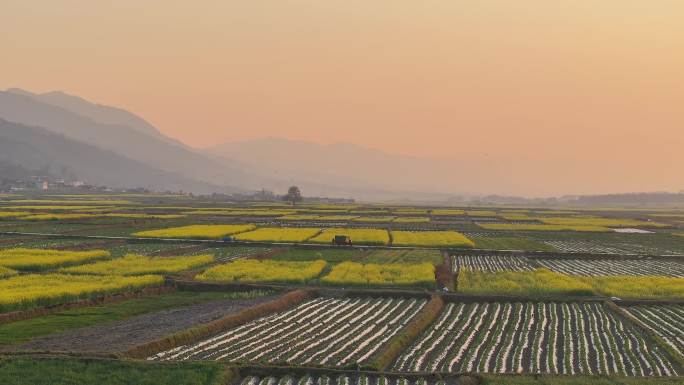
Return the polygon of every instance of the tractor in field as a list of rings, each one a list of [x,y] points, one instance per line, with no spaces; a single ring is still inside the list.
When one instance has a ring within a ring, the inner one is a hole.
[[[332,239],[332,243],[333,245],[344,246],[352,246],[352,242],[351,237],[350,237],[346,235],[335,235]]]

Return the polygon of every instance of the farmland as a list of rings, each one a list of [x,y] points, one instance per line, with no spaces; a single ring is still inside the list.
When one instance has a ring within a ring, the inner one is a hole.
[[[190,225],[179,227],[145,231],[133,233],[133,235],[141,237],[164,238],[220,238],[225,236],[252,230],[256,227],[252,225]]]
[[[239,203],[203,198],[174,198],[141,194],[121,197],[1,200],[0,233],[0,345],[10,361],[0,357],[0,365],[19,371],[31,366],[16,353],[30,351],[65,351],[83,358],[69,359],[57,353],[35,367],[51,374],[57,362],[82,370],[84,379],[98,376],[78,365],[92,354],[114,353],[127,359],[86,365],[94,370],[137,371],[143,380],[147,373],[172,372],[194,381],[185,364],[206,380],[248,385],[305,385],[310,380],[343,384],[449,385],[464,371],[475,373],[474,383],[578,383],[674,384],[682,373],[681,302],[684,297],[684,238],[672,217],[660,216],[652,223],[647,212],[505,207],[432,207],[381,205]],[[349,235],[353,245],[331,245],[334,235]],[[615,228],[649,228],[648,233],[616,233]],[[51,216],[51,220],[23,220],[30,215]],[[241,300],[246,293],[258,293],[257,298]]]
[[[63,272],[68,273],[103,275],[130,275],[163,274],[176,273],[212,263],[214,259],[213,255],[199,255],[176,257],[152,257],[132,254],[128,254],[121,258],[62,269]]]
[[[433,327],[424,333],[411,348],[397,359],[393,368],[400,371],[415,371],[509,373],[591,374],[646,376],[656,375],[663,376],[678,375],[666,354],[659,350],[647,347],[645,339],[639,332],[608,311],[599,303],[495,303],[448,304]]]
[[[191,345],[185,345],[149,357],[155,360],[190,360],[205,359],[243,362],[280,363],[298,365],[324,365],[342,367],[370,362],[376,352],[425,306],[426,300],[392,298],[319,298],[302,303],[289,310],[259,319]]]
[[[652,329],[678,354],[684,357],[684,306],[680,305],[638,305],[623,308],[630,314],[635,317]]]
[[[499,272],[500,271],[530,271],[534,270],[534,267],[530,265],[527,259],[523,257],[511,256],[501,256],[495,255],[491,256],[469,255],[460,255],[453,257],[454,261],[453,265],[456,273],[461,269],[466,269],[474,271]]]
[[[79,299],[90,298],[98,295],[122,292],[152,286],[159,286],[163,284],[162,276],[148,275],[131,277],[111,276],[86,276],[59,274],[31,274],[10,277],[0,280],[0,312],[34,307],[64,302],[65,299]]]
[[[198,280],[207,281],[230,282],[234,281],[245,282],[276,282],[305,283],[321,274],[326,265],[325,261],[318,260],[310,262],[288,261],[279,261],[267,260],[263,261],[255,260],[239,260],[212,267],[196,277]]]
[[[236,234],[235,239],[243,241],[266,242],[304,242],[317,235],[321,230],[317,228],[261,228],[244,233]]]
[[[309,241],[313,243],[331,243],[332,238],[336,235],[340,234],[349,236],[353,242],[357,244],[376,245],[387,245],[389,242],[389,236],[387,230],[371,229],[341,228],[333,228],[329,229],[326,229]]]
[[[435,279],[433,263],[413,264],[364,264],[353,262],[343,262],[333,267],[331,272],[322,278],[321,283],[345,286],[363,285],[362,286],[386,285],[397,286],[408,285],[433,287]]]
[[[109,257],[110,253],[105,250],[77,251],[69,251],[42,249],[18,248],[8,249],[0,250],[0,266],[8,267],[17,270],[34,271],[45,270],[57,267],[71,265]]]
[[[437,247],[474,247],[474,243],[462,234],[457,232],[449,231],[417,232],[403,231],[391,231],[392,240],[392,244],[398,246],[414,246]]]
[[[617,275],[642,276],[663,276],[684,278],[684,263],[670,260],[638,259],[540,259],[536,261],[544,267],[556,272],[572,275],[594,276]]]

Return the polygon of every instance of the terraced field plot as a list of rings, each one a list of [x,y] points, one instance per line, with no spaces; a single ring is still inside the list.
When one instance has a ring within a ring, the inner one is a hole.
[[[285,363],[295,365],[312,365],[343,366],[356,363],[361,364],[368,363],[384,345],[426,305],[426,299],[380,298],[317,298],[305,302],[289,310],[261,318],[194,344],[181,346],[158,354],[149,358],[155,360],[219,360],[242,362]]]
[[[674,256],[683,255],[681,252],[660,247],[642,245],[634,243],[620,242],[612,242],[608,245],[601,242],[593,241],[582,241],[576,240],[566,241],[552,240],[550,241],[544,241],[544,243],[562,252],[573,253],[604,254],[629,255],[641,254],[652,255],[670,255]]]
[[[647,341],[636,329],[605,309],[600,303],[449,303],[431,328],[425,331],[421,337],[396,360],[392,369],[404,371],[419,371],[508,373],[598,374],[613,374],[639,376],[659,375],[666,376],[677,375],[673,365],[662,351]]]
[[[470,248],[474,246],[473,242],[462,234],[454,231],[391,231],[392,245],[397,246],[413,246],[436,247],[465,247]]]
[[[357,244],[374,245],[387,245],[389,242],[389,235],[387,231],[388,230],[374,229],[337,228],[330,228],[325,230],[315,237],[310,240],[311,243],[317,243],[330,244],[335,235],[345,235],[350,237],[353,243]]]
[[[485,271],[489,272],[508,271],[532,271],[536,269],[529,262],[527,258],[517,256],[495,255],[459,255],[457,256],[453,256],[453,268],[454,272],[458,272],[461,269],[466,269],[474,271]]]
[[[663,276],[684,278],[684,263],[672,260],[643,259],[536,259],[537,263],[550,270],[561,273],[571,275],[594,276],[622,275],[641,276]]]
[[[321,230],[317,228],[260,228],[255,230],[235,235],[235,239],[243,241],[268,242],[290,242],[297,243],[304,242],[317,235]]]
[[[649,327],[653,329],[669,346],[679,354],[684,356],[684,305],[640,305],[634,306],[622,307],[625,311],[637,318]]]
[[[246,376],[240,380],[239,385],[343,385],[446,385],[445,380],[438,380],[428,377],[411,377],[396,375],[376,375],[345,373],[340,374],[319,375],[289,376]]]
[[[132,234],[133,236],[159,238],[191,238],[214,239],[220,238],[225,236],[252,230],[256,227],[253,225],[190,225],[188,226],[184,226],[164,229],[143,231],[137,232]]]

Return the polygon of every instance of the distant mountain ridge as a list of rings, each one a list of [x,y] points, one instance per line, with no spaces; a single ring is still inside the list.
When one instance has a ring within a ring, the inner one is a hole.
[[[26,126],[0,119],[0,164],[14,165],[14,168],[4,168],[7,172],[25,169],[37,170],[48,167],[52,170],[64,169],[93,184],[125,188],[143,187],[158,190],[168,190],[173,191],[193,189],[198,192],[228,191],[224,187],[198,182],[177,174],[153,168],[141,162],[129,159],[114,152],[104,150],[49,131],[43,128]]]
[[[222,162],[200,153],[161,134],[155,129],[156,134],[150,134],[125,125],[101,123],[54,104],[41,101],[42,97],[36,97],[25,91],[17,91],[16,89],[12,92],[0,92],[0,118],[28,126],[40,127],[78,141],[110,151],[160,170],[182,175],[188,179],[219,186],[232,187],[232,191],[246,191],[235,187],[235,182],[244,177],[243,171],[227,162]],[[75,97],[58,96],[59,100],[76,100]]]

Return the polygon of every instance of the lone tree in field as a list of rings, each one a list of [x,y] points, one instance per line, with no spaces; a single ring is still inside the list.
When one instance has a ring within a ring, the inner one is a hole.
[[[287,193],[284,197],[283,195],[283,200],[289,202],[293,205],[295,205],[297,201],[298,202],[302,201],[302,197],[301,192],[298,186],[290,186]]]

